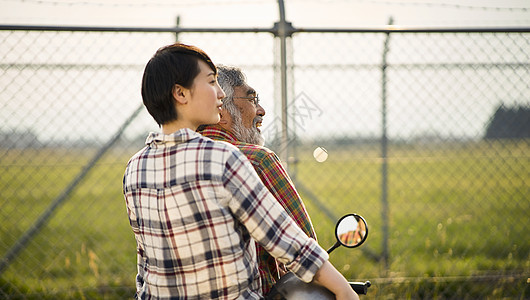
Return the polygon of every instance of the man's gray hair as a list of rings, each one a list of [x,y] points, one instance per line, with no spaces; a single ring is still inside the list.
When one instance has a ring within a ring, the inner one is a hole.
[[[246,83],[246,77],[240,68],[232,66],[219,65],[217,66],[218,76],[218,81],[220,86],[224,91],[226,96],[223,100],[223,109],[225,109],[232,115],[234,115],[234,112],[237,111],[237,107],[235,107],[233,99],[234,95],[234,87],[241,86]]]

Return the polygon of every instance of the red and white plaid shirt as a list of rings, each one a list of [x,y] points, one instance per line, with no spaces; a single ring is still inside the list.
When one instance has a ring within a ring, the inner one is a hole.
[[[299,228],[261,182],[247,158],[232,145],[211,140],[189,129],[183,129],[169,135],[151,133],[146,142],[147,146],[131,158],[126,169],[123,185],[129,218],[137,243],[138,267],[137,282],[137,296],[141,299],[209,299],[213,298],[230,299],[260,299],[261,291],[254,239],[304,281],[309,282],[329,255]]]

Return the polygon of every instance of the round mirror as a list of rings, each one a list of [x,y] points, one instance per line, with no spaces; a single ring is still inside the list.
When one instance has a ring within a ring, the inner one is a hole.
[[[368,229],[366,221],[360,216],[356,214],[349,214],[342,217],[337,224],[335,232],[338,242],[346,247],[352,248],[360,246],[366,240],[368,233]]]

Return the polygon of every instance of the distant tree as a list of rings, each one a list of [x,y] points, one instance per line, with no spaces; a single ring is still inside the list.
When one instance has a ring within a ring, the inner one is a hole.
[[[505,107],[502,103],[497,109],[490,120],[486,130],[485,137],[487,139],[512,138],[530,138],[530,106]]]
[[[36,134],[30,130],[7,130],[5,131],[0,131],[0,148],[15,148],[19,149],[26,148],[37,148],[43,145],[40,143]]]

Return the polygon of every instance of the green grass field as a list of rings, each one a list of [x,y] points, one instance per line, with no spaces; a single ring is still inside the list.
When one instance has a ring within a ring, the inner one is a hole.
[[[349,280],[371,280],[373,285],[365,299],[426,298],[485,299],[524,299],[530,297],[528,278],[530,274],[530,242],[528,238],[530,209],[530,147],[528,141],[499,143],[481,143],[426,146],[391,145],[388,164],[389,241],[389,268],[368,253],[379,255],[383,252],[383,223],[381,209],[381,161],[378,150],[371,147],[328,148],[330,156],[326,162],[318,163],[310,156],[314,147],[297,148],[299,161],[290,171],[295,181],[307,188],[338,217],[351,211],[363,215],[369,223],[370,232],[367,242],[358,249],[338,248],[331,256],[331,260]],[[121,180],[125,164],[131,153],[115,152],[105,156],[59,208],[48,222],[0,275],[0,299],[120,299],[130,297],[134,291],[135,261],[135,242],[128,221],[121,189]],[[79,152],[50,150],[1,152],[0,160],[1,210],[0,253],[2,257],[68,184],[94,153],[90,151]],[[302,194],[318,235],[320,243],[325,249],[333,244],[334,220],[330,220],[315,204],[309,196]]]

